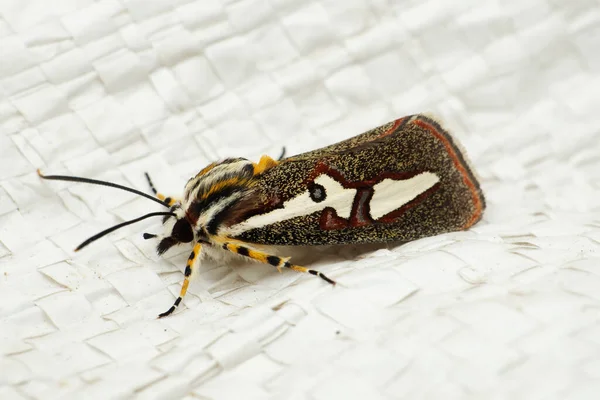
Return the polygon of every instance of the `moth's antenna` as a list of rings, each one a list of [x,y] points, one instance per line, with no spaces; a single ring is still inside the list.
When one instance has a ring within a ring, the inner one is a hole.
[[[123,227],[140,221],[150,217],[157,216],[176,216],[176,214],[171,212],[153,212],[132,220],[126,221],[111,227],[94,235],[83,242],[73,251],[79,251],[79,250],[100,238],[114,231]]]
[[[168,207],[164,202],[148,194],[142,192],[135,189],[124,186],[110,182],[91,179],[87,178],[71,176],[53,175],[43,175],[38,168],[37,172],[40,177],[44,179],[51,180],[56,180],[77,182],[93,184],[111,187],[119,189],[130,192],[149,199],[158,203],[163,206]]]

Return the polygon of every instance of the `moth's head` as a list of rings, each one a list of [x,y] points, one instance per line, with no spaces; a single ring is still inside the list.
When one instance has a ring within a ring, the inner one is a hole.
[[[170,208],[174,215],[170,216],[166,216],[163,220],[163,224],[165,228],[165,232],[159,239],[157,246],[157,252],[160,256],[175,245],[183,243],[189,243],[195,240],[195,236],[192,225],[180,204],[177,203]],[[148,234],[144,234],[145,239],[149,239],[157,236]]]
[[[189,180],[185,187],[183,199],[172,206],[170,211],[175,215],[164,217],[163,222],[166,232],[158,238],[157,251],[159,255],[178,244],[196,241],[207,241],[206,230],[215,219],[216,215],[225,210],[231,205],[244,196],[254,174],[254,163],[242,158],[229,158],[220,162],[212,163],[203,169]],[[153,235],[145,235],[146,238],[157,237]]]

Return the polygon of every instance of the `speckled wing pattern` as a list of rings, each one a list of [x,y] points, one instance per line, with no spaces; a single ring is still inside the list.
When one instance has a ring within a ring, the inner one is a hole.
[[[463,153],[453,138],[433,119],[418,114],[396,120],[339,143],[285,159],[276,166],[266,171],[257,178],[255,206],[234,221],[223,221],[232,228],[235,238],[252,243],[272,245],[304,245],[407,241],[451,231],[467,229],[481,218],[486,203],[479,184]],[[293,203],[295,212],[289,211]]]

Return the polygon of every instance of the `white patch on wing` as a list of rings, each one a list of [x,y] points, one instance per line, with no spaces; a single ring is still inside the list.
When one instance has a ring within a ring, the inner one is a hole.
[[[430,172],[423,172],[409,179],[401,180],[385,179],[374,185],[374,194],[370,202],[370,217],[376,220],[393,211],[401,207],[435,185],[439,180],[438,176]]]
[[[317,177],[314,182],[325,187],[326,197],[322,202],[314,202],[310,197],[309,191],[307,190],[295,197],[284,202],[283,208],[279,208],[267,213],[254,216],[238,224],[231,227],[228,231],[229,234],[236,235],[251,229],[267,226],[277,222],[291,219],[297,217],[311,214],[327,207],[331,207],[336,210],[337,215],[343,218],[349,218],[352,208],[354,198],[356,194],[356,189],[346,189],[338,182],[326,174],[322,174]]]

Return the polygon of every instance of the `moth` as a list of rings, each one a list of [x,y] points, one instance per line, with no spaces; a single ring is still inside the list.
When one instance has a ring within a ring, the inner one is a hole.
[[[265,155],[256,163],[243,158],[230,158],[210,164],[188,180],[181,197],[168,197],[158,192],[147,173],[148,182],[154,196],[114,183],[79,177],[38,174],[45,179],[81,182],[108,186],[128,191],[153,200],[168,208],[166,212],[154,212],[114,226],[91,237],[78,246],[76,250],[119,228],[153,216],[162,216],[166,231],[163,235],[144,233],[144,239],[157,239],[157,253],[162,254],[173,246],[191,243],[193,248],[187,261],[180,293],[174,303],[160,318],[170,314],[178,307],[186,293],[192,273],[196,269],[202,248],[221,249],[280,269],[285,268],[317,276],[333,285],[335,281],[315,270],[293,264],[290,259],[265,251],[264,245],[299,245],[350,244],[397,241],[404,242],[447,232],[467,229],[480,220],[485,207],[485,200],[477,178],[455,139],[433,119],[423,115],[414,115],[401,118],[344,141],[313,151],[277,160]]]

